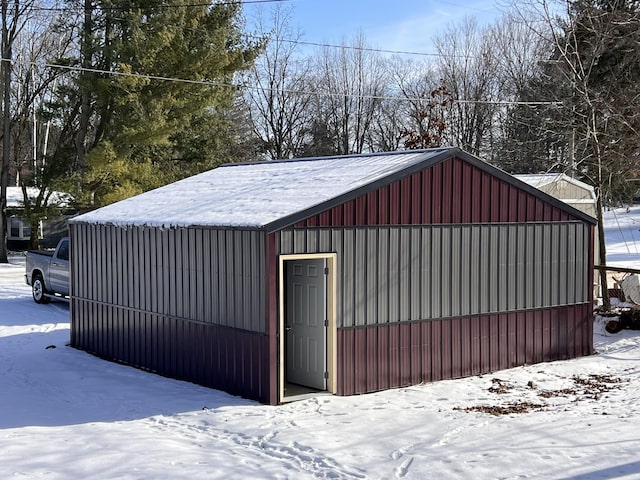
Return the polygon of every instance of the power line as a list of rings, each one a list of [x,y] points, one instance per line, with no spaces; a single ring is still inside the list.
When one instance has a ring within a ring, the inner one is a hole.
[[[271,89],[242,84],[237,84],[222,82],[202,80],[195,80],[136,73],[130,73],[50,63],[44,63],[44,67],[80,72],[96,73],[98,74],[172,82],[176,82],[206,86],[251,90],[263,92],[273,91],[275,89]],[[311,96],[339,98],[350,97],[374,100],[409,101],[422,101],[426,99],[420,97],[403,97],[388,95],[363,95],[327,92],[282,89],[278,89],[279,92],[294,95],[307,95]],[[526,106],[561,105],[561,102],[543,101],[492,100],[480,100],[454,99],[453,103],[465,104],[503,105]]]
[[[290,1],[288,0],[239,0],[237,1],[209,2],[203,3],[175,4],[161,4],[153,5],[152,8],[177,8],[200,7],[205,7],[221,5],[248,4],[278,3]],[[72,10],[83,10],[83,8],[67,7],[35,7],[29,7],[30,11],[66,12]],[[102,6],[95,10],[124,10],[126,7],[118,6],[109,7]]]
[[[369,47],[364,47],[345,45],[340,45],[307,41],[277,38],[277,41],[295,44],[341,49],[347,49],[361,51],[366,51],[378,53],[382,53],[399,54],[421,56],[445,57],[468,58],[475,58],[471,56],[457,55],[446,55],[438,53],[419,52],[413,51],[393,50]],[[261,39],[262,37],[256,35],[246,34],[244,36],[250,38]]]

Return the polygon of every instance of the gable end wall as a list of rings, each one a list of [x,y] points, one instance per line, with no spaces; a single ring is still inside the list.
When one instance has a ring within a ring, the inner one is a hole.
[[[320,213],[297,223],[294,227],[435,224],[483,223],[562,221],[575,220],[568,213],[517,187],[488,173],[473,165],[458,158],[452,158],[442,162]]]

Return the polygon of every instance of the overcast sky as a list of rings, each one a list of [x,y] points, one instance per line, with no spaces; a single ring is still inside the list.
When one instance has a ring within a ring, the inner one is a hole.
[[[496,0],[463,0],[445,1],[423,0],[286,0],[281,2],[267,3],[258,7],[252,4],[245,5],[248,16],[257,8],[269,9],[277,5],[290,9],[292,13],[292,26],[300,28],[304,41],[335,44],[345,40],[351,40],[360,30],[371,45],[382,49],[427,52],[432,51],[432,37],[448,25],[461,21],[465,16],[474,17],[482,24],[489,23],[498,17],[505,8],[498,6]]]

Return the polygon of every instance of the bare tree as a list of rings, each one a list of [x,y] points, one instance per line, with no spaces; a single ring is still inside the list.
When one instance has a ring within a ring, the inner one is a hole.
[[[497,61],[487,33],[479,28],[477,22],[467,17],[460,25],[451,25],[440,35],[435,38],[434,42],[440,57],[438,64],[439,75],[442,80],[442,85],[453,97],[454,101],[448,128],[452,142],[473,154],[480,155],[491,150],[488,147],[496,107],[494,102],[497,98],[498,86],[496,79]]]
[[[543,34],[545,30],[536,31],[515,14],[507,13],[489,29],[488,36],[494,49],[496,61],[495,74],[499,98],[503,103],[495,107],[494,130],[495,139],[492,160],[495,164],[512,173],[538,173],[544,171],[554,170],[557,165],[563,163],[566,156],[566,144],[564,135],[554,132],[553,120],[557,115],[557,108],[555,104],[556,92],[562,88],[562,83],[553,78],[554,73],[545,60],[551,57],[552,47]]]
[[[15,42],[24,25],[28,18],[28,13],[33,2],[29,1],[23,2],[19,0],[2,0],[1,9],[1,39],[2,61],[0,68],[2,81],[3,101],[2,155],[2,167],[0,171],[0,263],[7,263],[7,191],[11,157],[12,109],[11,101],[12,83],[12,74],[14,57],[13,52]]]
[[[582,178],[596,188],[598,203],[597,207],[599,239],[599,264],[606,267],[606,250],[604,239],[602,212],[605,198],[615,196],[638,170],[638,149],[637,140],[640,129],[640,86],[637,81],[640,74],[640,17],[637,2],[621,0],[588,0],[556,2],[552,4],[546,0],[526,5],[530,8],[521,14],[539,34],[547,34],[546,38],[553,50],[549,63],[554,66],[568,93],[558,100],[562,107],[562,113],[556,121],[557,130],[564,133],[569,150],[567,171]],[[602,290],[604,308],[610,308],[607,287]],[[600,269],[602,286],[606,286],[606,272]]]
[[[318,95],[316,99],[315,111],[317,118],[327,129],[334,141],[335,154],[361,153],[365,150],[370,130],[382,98],[385,94],[386,72],[381,57],[368,49],[364,36],[360,34],[348,45],[343,42],[343,48],[339,49],[323,48],[318,57],[316,70]]]
[[[247,91],[247,99],[250,109],[250,116],[255,134],[261,139],[267,154],[271,159],[288,158],[298,155],[302,150],[310,121],[309,115],[312,98],[312,88],[309,81],[311,66],[310,60],[300,55],[297,42],[301,37],[301,33],[293,31],[289,26],[290,10],[278,6],[273,10],[271,20],[273,24],[272,30],[268,28],[263,18],[259,15],[257,23],[259,33],[267,38],[267,46],[264,52],[257,60],[251,72],[248,76],[251,86]]]

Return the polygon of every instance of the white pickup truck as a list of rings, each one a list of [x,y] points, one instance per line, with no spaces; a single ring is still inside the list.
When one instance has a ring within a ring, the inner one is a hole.
[[[59,298],[68,300],[70,290],[69,259],[69,237],[64,237],[58,243],[57,248],[53,251],[28,251],[26,257],[26,283],[32,287],[32,296],[34,301],[41,304],[47,303],[53,298]]]

